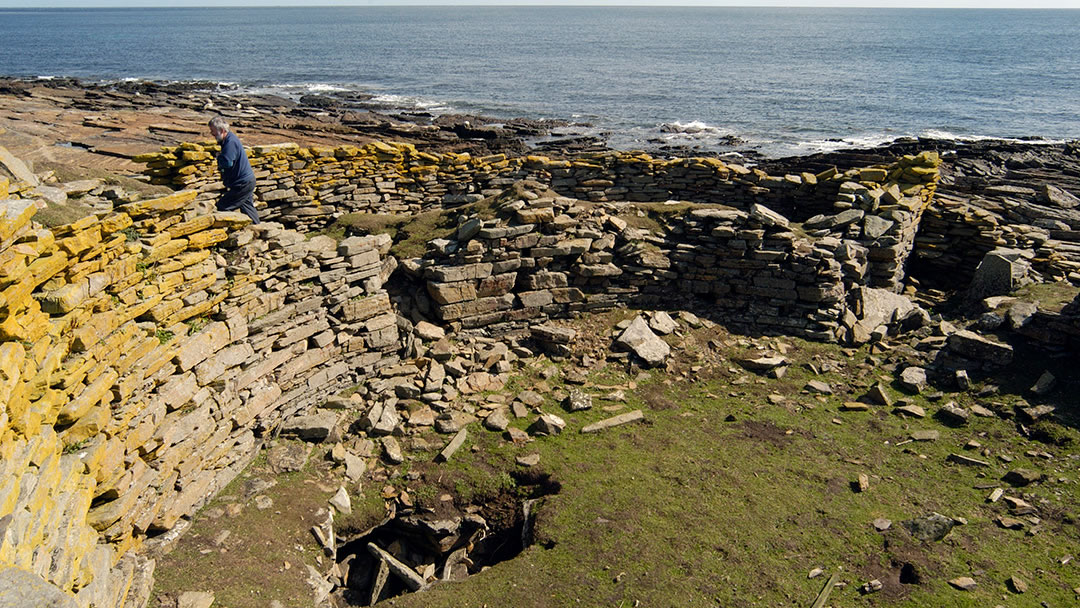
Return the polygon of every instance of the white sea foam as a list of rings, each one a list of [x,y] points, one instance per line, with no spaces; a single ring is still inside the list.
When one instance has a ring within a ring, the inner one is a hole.
[[[310,84],[300,85],[310,92],[342,92],[347,91],[350,89],[339,86],[322,83],[312,83]]]
[[[399,108],[419,110],[435,113],[448,113],[454,110],[452,106],[440,101],[432,100],[416,96],[410,96],[394,94],[381,94],[373,97],[371,101],[375,103],[383,104],[392,108]]]
[[[1060,139],[1046,139],[1042,138],[1024,139],[1005,137],[970,135],[958,135],[945,130],[935,129],[927,129],[919,136],[927,138],[953,140],[966,142],[989,141],[1002,141],[1014,143],[1024,143],[1042,145],[1057,145],[1065,143],[1066,140]]]
[[[273,83],[257,89],[274,91],[289,92],[311,93],[328,92],[344,92],[352,89],[333,84],[314,82],[306,83]]]
[[[727,128],[711,125],[701,121],[695,120],[687,123],[677,121],[670,123],[663,123],[659,125],[660,131],[666,134],[676,136],[700,136],[704,137],[715,136],[727,136],[734,135],[734,131]]]

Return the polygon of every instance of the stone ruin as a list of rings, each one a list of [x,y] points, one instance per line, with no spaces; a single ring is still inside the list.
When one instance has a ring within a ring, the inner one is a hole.
[[[427,154],[405,144],[374,143],[363,148],[305,149],[290,144],[252,149],[260,208],[267,222],[253,227],[239,214],[213,213],[212,145],[186,144],[143,157],[153,180],[185,189],[155,200],[119,201],[69,225],[47,229],[34,222],[42,185],[0,177],[0,457],[0,562],[15,586],[37,598],[48,587],[62,606],[143,608],[151,588],[154,549],[184,529],[190,516],[248,465],[267,437],[289,431],[347,389],[367,385],[340,409],[319,410],[327,434],[351,411],[361,431],[382,444],[366,458],[395,458],[393,430],[405,423],[430,425],[454,437],[443,452],[448,458],[476,416],[455,408],[457,396],[499,389],[514,359],[541,349],[562,357],[575,336],[552,320],[619,307],[688,311],[738,331],[858,344],[928,323],[926,312],[903,296],[906,263],[919,246],[921,222],[935,202],[939,159],[932,153],[905,156],[886,165],[779,176],[713,159],[656,160],[638,153],[613,153],[563,160]],[[349,213],[413,213],[443,212],[454,222],[428,241],[423,257],[396,259],[388,235],[304,236]],[[958,331],[940,340],[942,352],[972,369],[1008,363],[1011,348]],[[620,340],[642,365],[659,365],[665,356],[649,338],[670,320],[656,313],[645,328],[626,326]],[[1029,330],[1070,348],[1080,333],[1077,301],[1060,314],[1042,314]],[[401,564],[372,530],[349,559],[394,571]],[[460,576],[457,543],[484,526],[459,520],[439,564],[439,578]],[[529,398],[520,396],[483,415],[485,429],[506,430],[506,413]],[[540,412],[530,432],[558,433],[560,418]],[[356,587],[380,598],[386,579],[378,575]],[[397,577],[411,588],[426,581],[406,564]],[[1001,257],[1010,285],[1020,256]],[[464,360],[445,332],[472,346]]]

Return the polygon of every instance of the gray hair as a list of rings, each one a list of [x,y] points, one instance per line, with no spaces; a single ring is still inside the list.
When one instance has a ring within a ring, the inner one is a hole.
[[[210,120],[208,124],[210,127],[215,129],[219,131],[227,131],[229,127],[228,123],[220,116],[216,116]]]

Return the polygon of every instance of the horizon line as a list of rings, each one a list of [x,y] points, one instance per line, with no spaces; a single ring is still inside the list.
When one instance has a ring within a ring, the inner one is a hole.
[[[409,7],[413,8],[436,7],[533,7],[590,8],[714,8],[791,9],[824,8],[903,10],[922,9],[995,10],[1079,10],[1080,4],[1070,0],[1036,0],[1032,3],[1021,0],[991,0],[991,6],[984,0],[956,0],[943,2],[931,0],[915,0],[904,7],[887,0],[758,0],[688,0],[675,4],[652,0],[587,0],[583,2],[572,0],[511,0],[507,2],[488,0],[324,0],[316,4],[292,0],[229,0],[212,4],[205,0],[183,0],[163,6],[151,0],[101,0],[86,2],[79,0],[59,0],[27,6],[23,3],[17,4],[9,0],[0,0],[0,10],[85,9],[117,9],[121,8],[154,9],[194,8],[207,9],[234,8],[270,8]]]

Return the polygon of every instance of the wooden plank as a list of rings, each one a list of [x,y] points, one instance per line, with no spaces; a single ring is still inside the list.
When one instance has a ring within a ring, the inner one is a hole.
[[[367,543],[367,550],[372,556],[385,562],[389,568],[390,572],[396,575],[411,591],[418,591],[422,589],[426,586],[423,578],[412,568],[406,564],[398,560],[392,555],[371,542]]]

